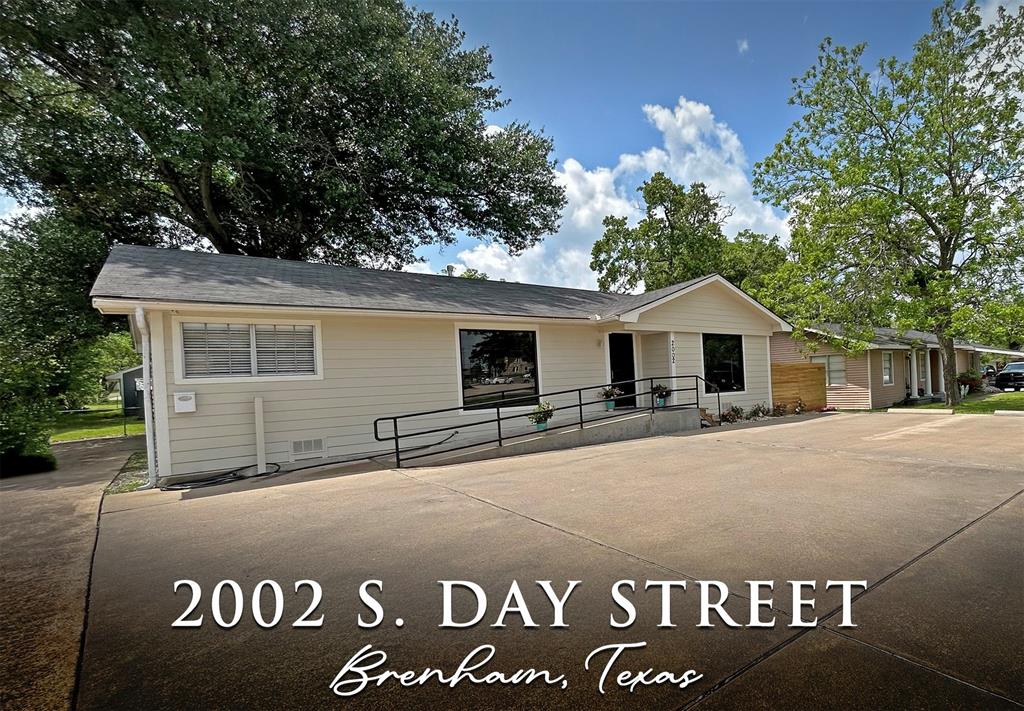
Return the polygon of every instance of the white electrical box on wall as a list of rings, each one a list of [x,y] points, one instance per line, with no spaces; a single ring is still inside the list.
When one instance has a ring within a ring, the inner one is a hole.
[[[196,411],[196,399],[195,392],[174,392],[174,411],[177,413],[187,413]]]

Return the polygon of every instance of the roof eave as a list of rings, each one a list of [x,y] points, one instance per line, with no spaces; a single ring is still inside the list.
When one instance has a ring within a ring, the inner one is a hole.
[[[260,311],[285,314],[306,314],[448,319],[487,321],[534,322],[592,323],[592,317],[549,316],[526,314],[501,314],[436,311],[419,311],[283,305],[279,304],[248,304],[216,302],[154,300],[108,296],[92,296],[93,307],[105,315],[131,315],[137,306],[148,310],[171,311]]]

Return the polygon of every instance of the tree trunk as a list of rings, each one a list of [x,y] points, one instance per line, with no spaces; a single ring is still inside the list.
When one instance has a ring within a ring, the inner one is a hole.
[[[942,363],[945,398],[945,405],[952,406],[959,404],[961,400],[959,385],[957,381],[956,360],[953,338],[941,333],[937,333],[942,352]]]

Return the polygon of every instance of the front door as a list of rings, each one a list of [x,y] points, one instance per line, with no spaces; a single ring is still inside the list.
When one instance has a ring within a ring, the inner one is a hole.
[[[636,377],[634,355],[633,335],[629,333],[609,333],[609,360],[611,380],[619,389],[625,393],[623,397],[616,399],[616,407],[636,407],[636,384],[632,382],[624,383],[620,381],[633,381]]]

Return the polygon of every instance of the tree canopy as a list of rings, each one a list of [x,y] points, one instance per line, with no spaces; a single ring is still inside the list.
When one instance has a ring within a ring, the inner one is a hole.
[[[794,228],[791,249],[796,260],[783,271],[777,298],[798,322],[840,321],[851,334],[862,333],[884,314],[895,326],[937,332],[944,346],[946,396],[957,398],[952,338],[977,337],[988,331],[985,316],[1001,312],[993,305],[1019,303],[1024,289],[1024,235],[1022,205],[1024,186],[1024,7],[1013,16],[1001,8],[995,23],[985,26],[973,1],[959,9],[949,0],[934,11],[931,30],[916,43],[912,59],[885,58],[872,68],[864,63],[865,44],[847,48],[824,41],[817,64],[796,81],[791,102],[805,111],[769,156],[755,167],[755,188],[791,213]]]
[[[225,0],[68,3],[57,0],[9,0],[0,21],[0,187],[25,203],[57,208],[65,218],[100,227],[119,241],[208,244],[220,252],[397,268],[412,261],[417,245],[452,242],[456,231],[493,238],[516,254],[556,228],[564,197],[553,176],[550,139],[518,122],[497,130],[486,125],[484,116],[505,104],[489,72],[490,57],[485,48],[465,49],[459,26],[407,8],[401,1],[283,0],[241,3]]]
[[[709,193],[704,183],[693,183],[689,188],[675,183],[662,172],[657,172],[639,188],[645,202],[645,214],[636,226],[631,227],[625,217],[608,216],[603,219],[604,233],[592,248],[591,268],[598,273],[598,287],[604,291],[629,291],[643,284],[648,291],[713,273],[719,273],[739,287],[756,289],[762,286],[763,276],[777,268],[786,260],[785,250],[775,238],[744,230],[731,242],[722,231],[733,209],[723,202],[721,196]]]
[[[95,368],[88,367],[95,361],[93,346],[111,327],[89,304],[88,290],[110,248],[100,232],[75,227],[57,218],[23,218],[0,228],[0,455],[12,466],[11,455],[46,453],[48,432],[55,411],[60,404],[77,403],[96,391]]]

